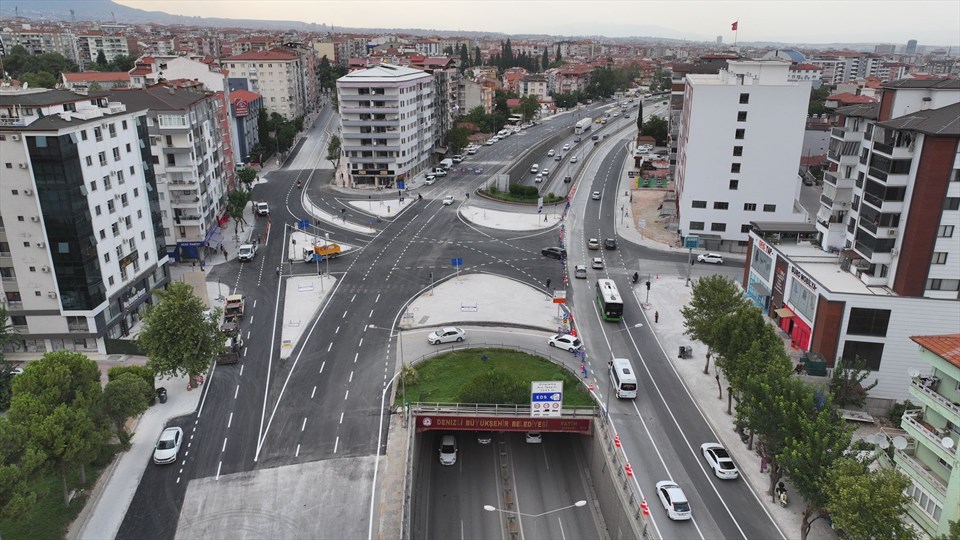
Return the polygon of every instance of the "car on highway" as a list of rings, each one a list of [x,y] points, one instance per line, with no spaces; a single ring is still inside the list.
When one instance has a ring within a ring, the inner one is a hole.
[[[582,141],[582,138],[580,136],[576,136],[574,140],[575,143],[578,143]]]
[[[531,165],[530,173],[533,174],[535,174],[539,172],[539,164],[535,163]]]
[[[576,265],[574,270],[574,274],[575,278],[582,279],[587,279],[587,269],[586,265]]]
[[[591,136],[591,140],[595,141],[599,140],[599,135],[595,134]]]
[[[601,271],[604,267],[603,259],[600,257],[594,257],[591,263],[591,267],[594,269],[601,269]]]
[[[465,338],[465,331],[457,327],[444,327],[430,333],[427,337],[428,343],[432,345],[455,342],[462,342]]]
[[[436,177],[433,175],[427,175],[424,181],[425,186],[426,185],[433,185],[436,181]]]
[[[595,238],[589,238],[587,244],[588,249],[592,250],[596,250],[599,249],[600,245],[599,240]]]
[[[722,445],[714,442],[701,444],[701,451],[708,465],[713,471],[716,476],[721,479],[735,479],[739,477],[739,473],[738,468],[729,454]]]
[[[563,151],[568,151],[570,149],[570,145],[568,144],[564,144],[562,148]]]
[[[577,163],[578,159],[577,156],[572,156],[570,159],[570,163]]]
[[[601,199],[601,195],[599,191],[594,191],[592,194],[591,198],[594,200],[599,200]]]
[[[238,254],[238,260],[243,261],[251,261],[255,258],[257,251],[257,246],[254,244],[244,244],[239,247]]]
[[[542,443],[542,434],[539,432],[526,432],[525,437],[525,442],[532,444],[538,444]]]
[[[577,351],[582,349],[583,344],[579,338],[568,334],[558,334],[548,338],[548,345],[557,348],[568,351]]]
[[[170,427],[163,430],[157,441],[153,456],[154,463],[159,464],[167,464],[176,462],[183,439],[183,432],[181,428],[177,427]]]
[[[558,259],[566,258],[567,254],[565,249],[558,247],[545,247],[547,248],[542,248],[541,253],[542,255],[550,258]]]
[[[543,172],[539,172],[536,177],[535,179],[535,183],[540,183],[542,182],[544,178],[544,174]]]
[[[452,435],[442,435],[439,453],[439,458],[441,465],[455,465],[457,458],[457,446],[455,437]]]
[[[696,261],[706,263],[713,264],[723,264],[723,258],[720,254],[712,253],[699,254]]]
[[[659,498],[670,519],[673,520],[688,520],[692,517],[689,503],[681,488],[675,482],[669,481],[661,481],[656,484],[656,490]]]
[[[452,196],[447,196],[441,201],[444,206],[448,205],[452,205],[455,201],[455,198]]]
[[[489,431],[481,431],[477,433],[477,440],[478,444],[482,445],[486,445],[491,443],[493,439],[493,433]]]
[[[547,154],[548,157],[553,157],[555,154],[556,153],[554,149],[550,149]]]
[[[561,154],[557,154],[554,159],[559,162],[560,161],[562,161],[563,157]]]
[[[615,238],[606,238],[604,241],[604,248],[608,250],[615,250],[617,247],[617,243]]]
[[[452,156],[451,160],[452,159],[454,163],[460,163],[464,160],[464,156],[459,154]]]
[[[261,216],[265,216],[270,214],[268,203],[264,202],[257,202],[255,209],[257,215]]]
[[[548,167],[544,167],[541,171],[542,174],[544,175],[548,175],[549,173],[549,169]]]
[[[565,176],[563,180],[564,183],[571,183],[572,181],[572,177],[570,176]]]

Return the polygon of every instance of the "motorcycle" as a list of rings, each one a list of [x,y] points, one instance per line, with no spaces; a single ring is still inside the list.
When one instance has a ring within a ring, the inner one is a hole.
[[[632,277],[632,281],[635,285],[638,282],[639,278],[639,277],[638,273],[635,272]]]
[[[298,180],[297,183],[297,187],[300,188],[302,187],[302,185],[300,180]]]
[[[775,491],[779,503],[781,507],[786,507],[788,502],[787,491],[783,483],[781,481]]]

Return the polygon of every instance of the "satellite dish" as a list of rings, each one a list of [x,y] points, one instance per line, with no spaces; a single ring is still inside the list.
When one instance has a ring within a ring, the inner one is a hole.
[[[878,446],[882,449],[886,450],[890,446],[890,442],[888,438],[880,433],[880,440],[878,444]]]
[[[903,450],[907,447],[908,443],[907,439],[902,436],[897,436],[893,438],[893,443],[894,447],[898,450]]]
[[[908,370],[908,375],[912,377],[918,377],[921,373],[919,369],[914,367]]]
[[[954,441],[949,437],[944,437],[941,441],[941,445],[946,449],[951,449],[954,445]]]

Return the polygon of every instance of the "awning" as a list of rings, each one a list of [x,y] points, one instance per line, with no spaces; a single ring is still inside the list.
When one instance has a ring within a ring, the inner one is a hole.
[[[793,311],[787,307],[783,307],[775,310],[776,315],[780,318],[789,318],[795,315]]]

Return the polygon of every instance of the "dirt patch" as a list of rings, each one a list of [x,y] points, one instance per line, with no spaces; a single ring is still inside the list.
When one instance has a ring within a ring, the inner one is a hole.
[[[645,188],[632,190],[632,208],[634,223],[637,228],[646,237],[667,245],[680,246],[676,228],[675,209],[672,215],[661,216],[663,209],[670,209],[675,203],[671,200],[666,202],[663,200],[673,193],[672,190],[667,189]],[[640,220],[645,220],[646,228],[640,229]],[[673,228],[667,228],[672,224]]]

